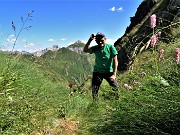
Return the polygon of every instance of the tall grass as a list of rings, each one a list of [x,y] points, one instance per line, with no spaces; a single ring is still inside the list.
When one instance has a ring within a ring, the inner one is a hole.
[[[42,129],[48,123],[49,119],[55,117],[52,115],[57,115],[57,111],[53,109],[59,107],[64,101],[67,95],[68,95],[66,87],[60,83],[59,84],[55,84],[50,81],[39,71],[37,67],[28,61],[24,62],[17,61],[16,63],[15,60],[9,70],[12,77],[16,76],[16,79],[9,83],[7,89],[1,91],[0,106],[1,116],[0,129],[3,134],[16,134],[23,133],[30,134],[33,130],[37,130],[38,128]]]
[[[127,135],[137,135],[141,134],[154,135],[164,135],[168,134],[175,135],[179,134],[180,130],[179,126],[180,120],[180,102],[179,98],[180,94],[179,81],[179,74],[180,70],[179,65],[176,64],[173,53],[175,48],[179,46],[179,39],[175,43],[169,44],[161,43],[161,47],[165,49],[165,53],[161,61],[162,66],[159,66],[160,73],[168,82],[171,85],[169,86],[162,85],[159,80],[153,77],[154,73],[151,66],[154,66],[154,57],[152,57],[152,50],[147,51],[137,57],[136,61],[135,61],[133,70],[120,74],[118,79],[120,87],[120,100],[114,100],[113,98],[109,98],[109,94],[110,88],[109,89],[104,81],[100,93],[101,100],[95,105],[90,105],[86,110],[82,112],[83,118],[82,122],[81,127],[78,134],[99,135],[120,135],[118,134]],[[134,88],[131,90],[125,89],[122,85],[126,83]],[[142,77],[140,72],[145,72],[146,76]],[[135,81],[140,83],[142,85],[137,85]]]

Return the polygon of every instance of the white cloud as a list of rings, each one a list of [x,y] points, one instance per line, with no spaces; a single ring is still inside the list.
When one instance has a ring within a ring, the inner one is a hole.
[[[0,50],[5,51],[9,51],[9,52],[13,49],[7,48],[9,49],[4,48],[6,49],[3,48]]]
[[[120,7],[116,10],[121,11],[123,10],[123,7]]]
[[[122,11],[123,9],[123,7],[122,6],[118,8],[117,9],[114,5],[113,7],[108,10],[115,12],[114,11],[118,10],[116,11]]]
[[[32,53],[37,52],[39,50],[37,49],[31,49],[30,48],[26,49],[27,52]]]
[[[29,48],[35,45],[33,44],[35,43],[26,43],[25,48]]]
[[[16,40],[16,37],[13,35],[9,35],[7,39],[6,38],[7,43],[12,44],[14,44]]]
[[[114,6],[108,10],[112,11],[115,11],[116,9]]]
[[[48,42],[55,42],[57,40],[53,39],[48,39]]]
[[[21,52],[25,50],[21,49],[16,49],[13,51],[16,51]]]
[[[67,40],[67,38],[62,38],[59,40],[63,41]]]
[[[26,42],[26,39],[22,39],[22,42]]]

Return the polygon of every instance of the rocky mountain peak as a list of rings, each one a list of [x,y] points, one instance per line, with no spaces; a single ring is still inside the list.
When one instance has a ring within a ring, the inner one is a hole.
[[[83,43],[81,40],[77,40],[74,44],[76,44]]]
[[[76,42],[67,47],[68,49],[75,52],[80,53],[83,51],[83,48],[85,45],[82,41],[78,40]]]

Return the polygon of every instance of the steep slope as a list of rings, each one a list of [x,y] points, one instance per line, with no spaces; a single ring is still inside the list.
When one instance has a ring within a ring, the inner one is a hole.
[[[80,126],[79,135],[83,134],[92,135],[178,135],[180,132],[179,124],[180,124],[180,84],[180,63],[177,64],[174,57],[175,50],[178,46],[180,49],[180,40],[176,39],[175,41],[167,43],[160,42],[158,43],[161,49],[164,49],[164,53],[156,66],[156,62],[158,54],[154,53],[152,49],[149,49],[137,56],[132,66],[131,70],[121,73],[117,77],[119,85],[120,95],[120,100],[114,100],[113,92],[106,81],[103,81],[101,88],[99,91],[99,102],[90,104],[80,113]],[[90,82],[87,82],[83,89],[88,89],[90,85]],[[132,89],[129,89],[124,86],[124,84],[131,86]],[[158,71],[158,76],[155,75],[156,71]]]
[[[55,52],[49,51],[46,53],[41,57],[37,59],[36,58],[36,63],[40,65],[46,75],[51,74],[55,75],[54,76],[54,77],[50,79],[53,79],[54,81],[58,79],[60,82],[62,79],[66,79],[65,80],[79,84],[80,84],[85,80],[86,80],[92,69],[92,62],[91,58],[88,57],[88,55],[80,54],[70,50],[66,48],[62,48]],[[45,71],[49,71],[49,73],[47,72]]]
[[[151,0],[144,0],[139,6],[136,13],[134,17],[131,18],[131,23],[129,27],[127,27],[125,34],[114,43],[114,44],[118,50],[119,68],[118,66],[119,71],[123,71],[129,69],[133,63],[136,56],[141,52],[146,50],[147,49],[151,48],[150,45],[151,37],[159,32],[161,32],[161,37],[157,40],[160,40],[167,43],[175,39],[175,38],[179,38],[180,34],[180,18],[179,20],[180,13],[179,8],[180,4],[180,0],[157,0],[159,1]],[[157,18],[155,30],[150,27],[150,15],[155,14]]]
[[[81,54],[73,50],[71,50],[68,48],[60,48],[59,50],[53,51],[49,50],[39,57],[37,56],[26,54],[17,54],[14,56],[18,55],[20,61],[27,60],[28,60],[37,65],[37,66],[44,74],[47,77],[54,82],[58,82],[56,83],[63,81],[68,82],[72,82],[75,84],[79,85],[83,83],[88,77],[92,70],[93,57],[84,53],[81,53]]]

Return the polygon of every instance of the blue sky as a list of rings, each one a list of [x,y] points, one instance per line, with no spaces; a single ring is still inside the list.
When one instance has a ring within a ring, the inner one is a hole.
[[[119,38],[123,35],[127,27],[130,23],[130,17],[134,16],[136,11],[142,0],[0,0],[0,45],[1,49],[11,49],[14,41],[18,34],[23,24],[21,20],[21,15],[25,21],[29,12],[33,11],[31,15],[32,20],[28,21],[25,25],[25,27],[33,26],[29,30],[23,29],[18,39],[14,50],[23,50],[27,51],[32,52],[50,47],[53,45],[57,45],[60,47],[65,47],[70,44],[78,40],[82,40],[85,44],[91,33],[101,32],[105,34],[107,38],[108,43],[112,44]],[[12,27],[12,20],[16,28],[16,34]]]

